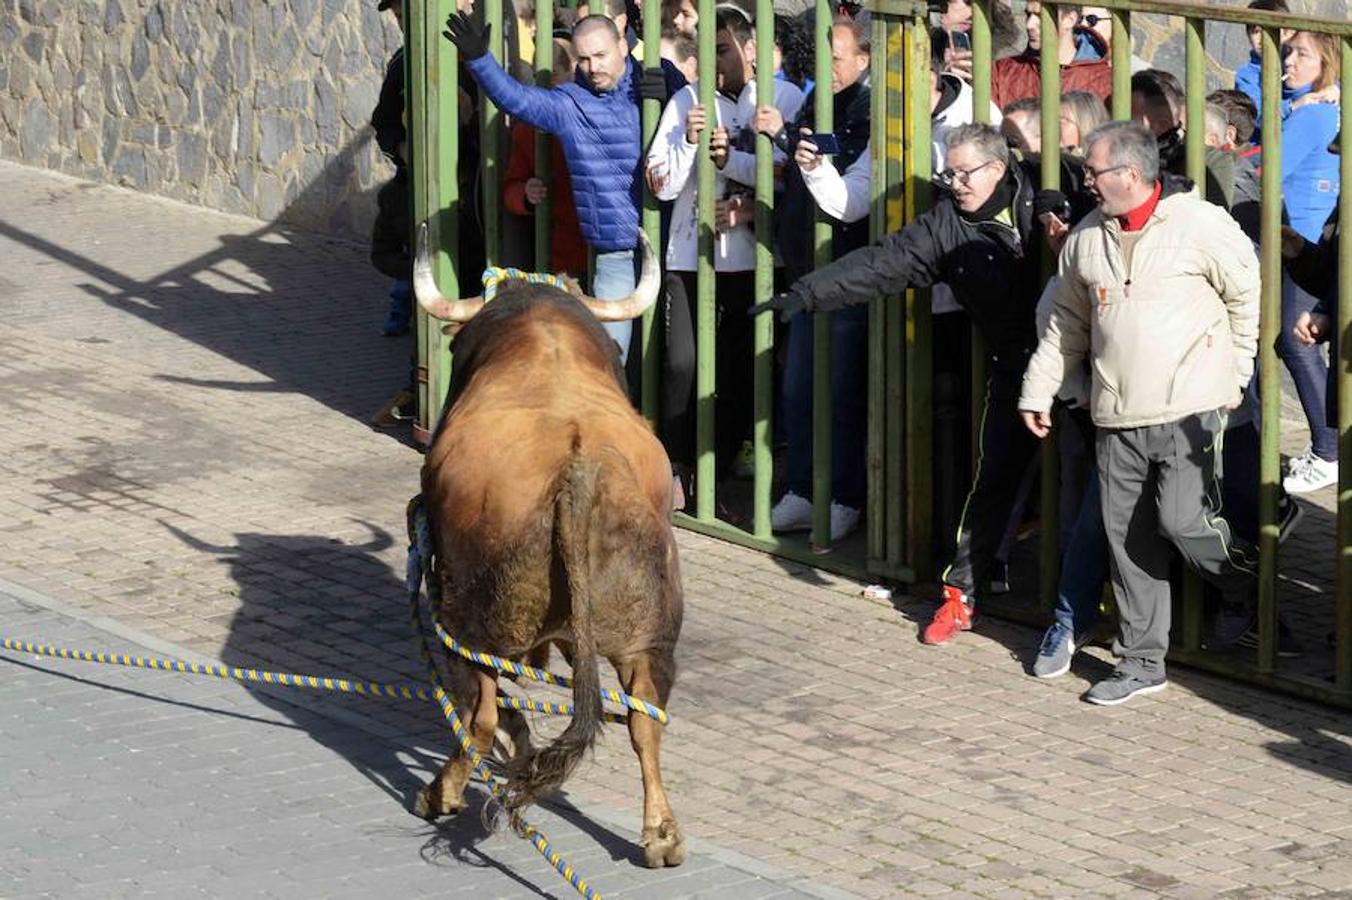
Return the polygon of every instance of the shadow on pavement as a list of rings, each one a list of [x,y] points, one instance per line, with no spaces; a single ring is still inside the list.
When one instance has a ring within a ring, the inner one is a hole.
[[[394,537],[377,526],[363,523],[372,536],[361,545],[311,535],[237,534],[233,546],[212,545],[166,523],[164,527],[186,545],[228,567],[239,590],[239,608],[232,616],[220,661],[234,667],[263,667],[300,674],[336,675],[365,681],[427,683],[403,584],[379,555],[394,545]],[[444,758],[408,749],[414,744],[449,748],[455,740],[437,705],[430,703],[329,697],[324,702],[359,704],[356,710],[398,733],[401,747],[392,742],[364,741],[317,714],[308,712],[277,696],[275,688],[261,689],[244,682],[262,703],[281,713],[410,810],[416,791],[438,771]],[[487,788],[472,783],[465,812],[429,825],[409,815],[409,833],[427,837],[422,853],[430,860],[448,856],[468,864],[501,867],[476,846],[492,834],[481,817]],[[546,801],[549,809],[604,847],[613,859],[641,865],[641,851],[634,841],[592,821],[563,798]]]
[[[77,243],[54,243],[9,221],[0,221],[0,234],[99,281],[80,285],[85,292],[110,307],[143,320],[259,373],[260,380],[221,380],[167,377],[171,381],[230,391],[294,392],[308,396],[343,414],[366,421],[408,377],[413,337],[383,338],[378,332],[388,301],[389,281],[369,266],[362,246],[301,231],[285,224],[286,209],[277,220],[246,234],[221,234],[218,247],[145,280],[135,279],[71,248]],[[287,205],[287,210],[308,208],[335,183],[346,183],[359,141],[349,145]],[[353,272],[365,272],[369,277],[351,278]]]

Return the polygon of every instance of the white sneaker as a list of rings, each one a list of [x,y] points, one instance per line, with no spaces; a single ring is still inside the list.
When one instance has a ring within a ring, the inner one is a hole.
[[[1308,458],[1295,458],[1291,460],[1287,475],[1283,481],[1283,486],[1288,494],[1296,494],[1312,492],[1337,483],[1338,479],[1338,461],[1325,461],[1311,453]]]
[[[838,541],[855,530],[858,526],[861,516],[861,511],[857,508],[847,507],[833,501],[830,507],[830,537],[832,542]]]
[[[788,490],[771,510],[771,521],[772,531],[781,532],[809,530],[812,524],[812,502]]]

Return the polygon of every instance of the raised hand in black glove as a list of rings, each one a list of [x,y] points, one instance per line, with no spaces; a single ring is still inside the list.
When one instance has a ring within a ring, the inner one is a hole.
[[[643,69],[639,79],[639,94],[642,100],[655,100],[665,104],[668,99],[666,77],[664,71],[661,67]]]
[[[455,46],[465,61],[476,59],[488,53],[489,37],[492,25],[481,25],[475,22],[469,14],[462,12],[449,15],[446,21],[446,28],[442,35]]]
[[[754,317],[768,311],[778,310],[781,322],[789,322],[797,313],[808,311],[809,307],[807,299],[798,293],[791,291],[775,295],[771,300],[751,306],[747,312],[748,316]]]
[[[1071,207],[1068,199],[1063,192],[1055,190],[1045,189],[1036,191],[1033,198],[1033,209],[1034,219],[1040,221],[1043,215],[1050,214],[1055,216],[1066,224],[1070,224],[1071,214]]]

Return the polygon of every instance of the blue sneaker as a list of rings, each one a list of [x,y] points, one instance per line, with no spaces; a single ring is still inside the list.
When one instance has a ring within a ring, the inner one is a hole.
[[[412,302],[411,285],[404,281],[396,281],[389,292],[390,302],[386,320],[381,330],[381,334],[388,337],[399,336],[405,334],[409,331],[412,312]]]
[[[1035,677],[1046,679],[1060,677],[1069,671],[1074,653],[1082,643],[1070,630],[1059,622],[1055,622],[1049,628],[1043,638],[1038,655],[1033,664],[1033,673]]]

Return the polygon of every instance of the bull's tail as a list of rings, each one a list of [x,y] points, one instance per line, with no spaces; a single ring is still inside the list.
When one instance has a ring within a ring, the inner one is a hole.
[[[602,722],[602,709],[596,647],[592,621],[590,538],[593,507],[599,475],[599,465],[577,454],[576,448],[562,480],[555,508],[555,546],[561,560],[570,597],[573,638],[573,693],[574,711],[570,724],[556,740],[512,765],[504,807],[512,813],[533,803],[557,789],[569,777],[584,754],[592,747]]]

